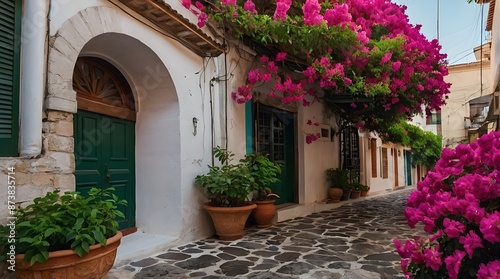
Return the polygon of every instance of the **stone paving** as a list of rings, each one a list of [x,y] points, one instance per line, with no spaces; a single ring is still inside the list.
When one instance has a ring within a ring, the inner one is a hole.
[[[180,246],[121,267],[114,267],[107,278],[200,278],[204,279],[227,278],[255,278],[259,279],[302,278],[346,279],[379,278],[404,278],[400,271],[400,258],[395,251],[391,240],[396,237],[402,239],[411,238],[415,232],[409,229],[403,215],[406,199],[412,189],[403,189],[384,195],[365,198],[359,198],[352,202],[347,202],[338,208],[279,223],[270,228],[263,229],[253,228],[246,229],[244,238],[232,242],[220,241],[214,237]]]

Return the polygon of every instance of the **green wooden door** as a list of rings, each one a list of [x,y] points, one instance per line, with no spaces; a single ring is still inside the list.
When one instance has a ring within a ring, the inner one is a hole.
[[[412,184],[412,153],[409,151],[405,151],[405,168],[406,184],[407,186],[411,186]]]
[[[273,184],[270,188],[281,197],[276,200],[276,204],[294,202],[295,184],[295,159],[294,148],[295,144],[294,140],[295,136],[294,129],[294,117],[293,113],[288,112],[274,108],[265,106],[258,104],[257,109],[257,151],[269,156],[270,160],[281,165],[281,169],[280,182]]]
[[[118,208],[125,214],[125,219],[119,218],[119,229],[130,228],[135,226],[135,122],[81,110],[79,110],[75,117],[74,125],[75,143],[75,158],[76,164],[75,168],[76,186],[76,190],[85,195],[91,187],[103,188],[114,187],[116,195],[121,199],[127,200],[128,206]]]

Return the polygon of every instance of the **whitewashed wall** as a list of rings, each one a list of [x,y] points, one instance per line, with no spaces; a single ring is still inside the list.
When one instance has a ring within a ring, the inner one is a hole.
[[[197,174],[204,173],[211,162],[211,149],[209,145],[211,136],[209,86],[208,81],[221,74],[216,71],[217,59],[207,61],[191,52],[174,40],[161,35],[144,24],[134,19],[108,1],[53,1],[50,17],[50,47],[48,75],[50,84],[45,102],[46,115],[39,115],[44,118],[43,153],[38,159],[0,158],[1,171],[0,179],[6,180],[4,169],[9,166],[16,166],[17,192],[17,201],[29,201],[33,198],[55,188],[66,190],[75,189],[73,143],[73,114],[76,110],[76,95],[71,86],[71,80],[74,64],[79,54],[105,57],[122,71],[130,83],[137,98],[138,110],[136,130],[137,227],[146,233],[171,235],[185,241],[208,236],[213,232],[208,216],[200,207],[205,198],[194,184],[194,178]],[[0,217],[7,216],[6,205],[3,200],[0,207]],[[197,135],[194,135],[193,118],[198,119]]]

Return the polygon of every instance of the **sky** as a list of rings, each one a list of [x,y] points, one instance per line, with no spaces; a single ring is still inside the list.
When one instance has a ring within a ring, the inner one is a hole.
[[[473,48],[485,42],[489,32],[484,31],[488,9],[488,4],[484,4],[483,13],[483,29],[481,33],[481,5],[473,3],[468,4],[467,0],[393,0],[395,3],[407,6],[406,14],[409,16],[410,23],[422,25],[421,31],[429,40],[437,38],[437,34],[438,18],[437,13],[439,1],[439,41],[443,48],[440,52],[448,54],[447,60],[450,65],[473,62],[475,58],[473,54]]]

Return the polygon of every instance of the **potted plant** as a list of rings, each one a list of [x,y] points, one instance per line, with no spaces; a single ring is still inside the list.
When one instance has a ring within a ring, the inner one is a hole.
[[[349,174],[348,170],[345,170],[337,168],[331,168],[326,170],[327,179],[330,183],[330,188],[328,194],[332,202],[336,203],[340,202],[341,198],[343,195],[343,189],[347,188],[349,183],[348,184],[349,178]]]
[[[258,206],[250,202],[248,197],[255,189],[255,183],[249,167],[245,162],[246,159],[241,159],[238,164],[232,164],[234,154],[231,152],[220,147],[214,147],[214,155],[220,162],[222,166],[209,166],[208,173],[196,176],[195,182],[204,189],[211,202],[204,203],[203,208],[208,212],[212,219],[217,234],[221,240],[235,240],[243,237],[243,230],[247,219],[253,209]]]
[[[363,197],[367,196],[370,189],[370,187],[366,185],[362,185],[361,192],[361,197]]]
[[[101,278],[112,268],[115,259],[117,248],[121,242],[122,233],[118,231],[118,223],[115,217],[125,217],[117,208],[118,205],[126,205],[126,200],[119,200],[117,196],[113,194],[114,188],[101,189],[93,188],[88,193],[88,197],[84,197],[77,192],[67,192],[63,194],[58,190],[48,193],[43,197],[35,198],[31,204],[24,208],[17,209],[15,213],[15,236],[11,234],[11,225],[0,226],[0,249],[6,250],[1,253],[0,260],[15,266],[16,278]]]
[[[353,189],[352,187],[353,187],[349,182],[343,189],[343,194],[340,200],[342,201],[346,201],[350,199],[351,193]]]
[[[352,188],[351,195],[350,193],[350,198],[359,198],[361,196],[361,192],[363,188],[364,185],[360,183],[356,182],[354,182],[350,184]]]
[[[249,168],[254,181],[256,197],[252,201],[258,206],[252,211],[252,215],[257,223],[257,227],[263,228],[271,226],[276,210],[274,203],[276,198],[280,197],[276,194],[269,188],[270,185],[279,181],[278,176],[281,172],[281,168],[280,165],[270,161],[268,157],[260,154],[247,154],[244,161]]]

